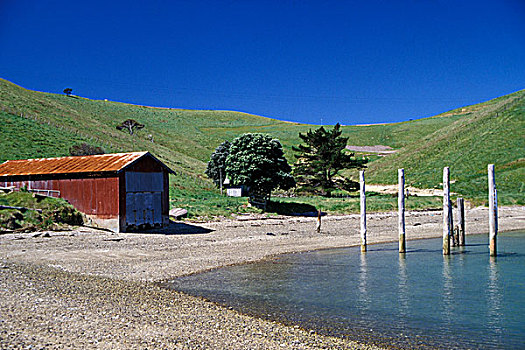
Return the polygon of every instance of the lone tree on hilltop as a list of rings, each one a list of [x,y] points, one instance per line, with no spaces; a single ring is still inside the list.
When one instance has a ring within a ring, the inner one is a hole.
[[[206,175],[213,180],[217,187],[220,187],[222,193],[222,185],[225,179],[226,175],[226,159],[230,152],[230,148],[231,144],[229,141],[225,141],[220,144],[210,156],[210,160],[207,164],[207,168],[205,172]]]
[[[69,152],[71,156],[80,156],[91,155],[106,154],[105,150],[101,147],[95,146],[85,143],[81,143],[81,144],[74,145],[70,147]]]
[[[338,174],[342,169],[361,169],[366,167],[367,159],[363,158],[357,159],[354,153],[349,153],[346,149],[348,138],[340,136],[342,133],[339,122],[332,130],[325,130],[323,126],[315,130],[310,130],[305,134],[299,133],[299,137],[303,140],[304,144],[291,148],[297,153],[295,156],[297,160],[293,172],[296,179],[301,190],[326,196],[330,196],[334,190],[339,189],[349,191],[354,191],[358,189],[359,184]]]
[[[268,135],[256,133],[248,133],[240,136],[233,140],[230,147],[229,154],[226,159],[226,173],[232,184],[247,186],[250,194],[250,198],[261,198],[269,199],[272,190],[279,188],[286,190],[295,186],[295,181],[291,173],[291,168],[284,156],[282,145],[277,139],[273,139]]]
[[[145,126],[144,124],[140,124],[140,123],[132,119],[128,119],[116,126],[117,129],[121,131],[123,130],[129,132],[129,133],[132,138],[132,148],[134,151],[134,139],[133,135],[135,130],[139,130],[144,128]]]
[[[72,88],[65,88],[63,91],[63,93],[67,95],[69,97],[72,93]]]

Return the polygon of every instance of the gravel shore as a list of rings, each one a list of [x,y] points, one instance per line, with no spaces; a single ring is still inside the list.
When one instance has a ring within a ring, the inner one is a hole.
[[[83,227],[73,231],[13,234],[0,235],[0,349],[40,348],[75,349],[83,348],[116,349],[378,349],[371,345],[357,343],[350,340],[319,335],[309,331],[247,316],[195,297],[160,288],[157,282],[222,266],[260,260],[284,253],[348,246],[359,244],[359,217],[355,215],[323,217],[322,233],[315,232],[315,218],[277,218],[267,219],[247,217],[208,223],[180,222],[161,232],[119,234]],[[407,239],[415,239],[441,236],[442,218],[439,211],[407,212]],[[395,212],[368,215],[368,242],[375,243],[397,240],[397,217]],[[499,210],[499,231],[525,229],[525,207],[505,207]],[[488,232],[488,209],[475,207],[466,212],[468,234]]]

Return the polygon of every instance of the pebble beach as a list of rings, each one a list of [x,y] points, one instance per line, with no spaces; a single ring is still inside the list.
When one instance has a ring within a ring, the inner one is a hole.
[[[0,235],[0,349],[307,349],[378,349],[376,345],[359,343],[350,339],[326,336],[295,326],[289,326],[249,316],[205,300],[161,287],[162,282],[178,277],[230,265],[269,259],[280,254],[359,245],[359,215],[323,216],[321,232],[316,232],[316,218],[300,217],[270,217],[241,216],[217,222],[194,222],[184,221],[173,223],[166,230],[137,233],[116,233],[84,227],[62,232],[5,233]],[[407,248],[410,240],[442,236],[442,218],[440,210],[406,213]],[[397,212],[368,214],[368,243],[397,241]],[[499,231],[525,229],[525,207],[501,207],[499,211]],[[488,208],[473,208],[466,211],[467,244],[469,234],[488,233]]]

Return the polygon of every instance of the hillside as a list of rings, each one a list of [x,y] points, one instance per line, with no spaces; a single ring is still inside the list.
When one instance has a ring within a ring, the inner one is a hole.
[[[370,164],[369,177],[370,181],[378,183],[397,183],[397,168],[405,168],[407,183],[419,188],[441,188],[443,166],[449,166],[451,170],[451,190],[475,198],[485,200],[487,192],[487,164],[494,163],[496,167],[496,177],[500,203],[508,204],[524,204],[525,188],[525,107],[524,92],[520,91],[491,101],[485,104],[471,107],[472,112],[466,113],[452,123],[444,126],[438,130],[423,137],[419,140],[408,144],[400,151]]]
[[[246,132],[259,132],[268,133],[282,142],[289,162],[294,162],[291,146],[299,142],[298,133],[318,126],[285,122],[244,113],[228,111],[200,111],[170,108],[156,108],[106,101],[98,101],[75,96],[37,92],[25,89],[0,78],[0,160],[67,155],[69,147],[81,141],[104,147],[108,152],[121,152],[135,150],[148,150],[179,173],[172,183],[177,187],[193,191],[213,188],[203,174],[209,156],[215,147],[226,139],[230,140]],[[508,203],[524,203],[524,140],[523,136],[525,112],[522,91],[483,103],[454,110],[434,117],[393,124],[362,126],[344,126],[343,130],[351,145],[360,146],[382,145],[391,147],[398,152],[385,157],[371,156],[370,168],[367,172],[367,180],[376,183],[395,183],[398,166],[406,168],[407,182],[419,187],[439,187],[442,166],[449,165],[454,180],[453,190],[471,197],[484,197],[483,178],[487,163],[495,162],[501,199]],[[131,117],[147,126],[138,132],[133,143],[128,134],[116,130],[116,125]]]
[[[135,150],[150,150],[175,169],[192,174],[201,174],[211,153],[216,146],[226,139],[230,140],[246,132],[261,132],[270,134],[283,142],[288,159],[293,162],[292,145],[299,142],[298,133],[318,126],[285,122],[244,113],[225,111],[201,111],[147,107],[106,101],[91,100],[75,96],[69,97],[59,94],[45,93],[27,90],[0,78],[0,113],[2,117],[2,134],[6,136],[0,145],[0,161],[8,159],[41,156],[58,156],[68,154],[68,148],[73,144],[83,141],[102,146],[108,151],[131,151],[133,146],[129,135],[116,130],[115,126],[120,122],[129,118],[135,119],[147,126],[135,136]],[[438,118],[430,118],[403,123],[366,126],[349,126],[343,127],[345,134],[350,137],[349,143],[356,145],[368,145],[381,144],[399,148],[456,120],[457,114]],[[147,136],[152,135],[154,143]]]
[[[74,96],[70,97],[62,95],[37,92],[24,89],[4,80],[0,80],[0,112],[2,116],[2,134],[10,135],[0,146],[0,159],[67,155],[69,146],[81,140],[103,147],[110,152],[121,152],[136,150],[149,150],[176,170],[188,173],[201,173],[211,150],[230,134],[236,136],[232,129],[252,129],[284,123],[265,118],[234,112],[198,111],[154,108],[104,101],[96,101]],[[115,126],[129,118],[137,120],[146,125],[146,128],[138,132],[133,143],[129,135],[116,130]],[[18,147],[19,142],[25,142],[24,147]],[[215,130],[219,128],[222,132],[218,134]]]

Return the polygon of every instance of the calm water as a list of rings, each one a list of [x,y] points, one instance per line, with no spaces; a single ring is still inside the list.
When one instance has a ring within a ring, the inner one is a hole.
[[[442,257],[441,239],[407,241],[407,253],[404,258],[397,251],[397,244],[372,245],[366,254],[361,254],[357,248],[338,249],[280,256],[275,260],[220,269],[210,272],[178,279],[170,283],[170,287],[194,295],[202,296],[246,313],[280,321],[289,324],[297,324],[325,333],[404,348],[422,347],[443,348],[525,349],[525,232],[512,232],[498,235],[498,250],[500,254],[495,260],[488,256],[487,236],[468,236],[466,248],[453,248],[451,257]]]

